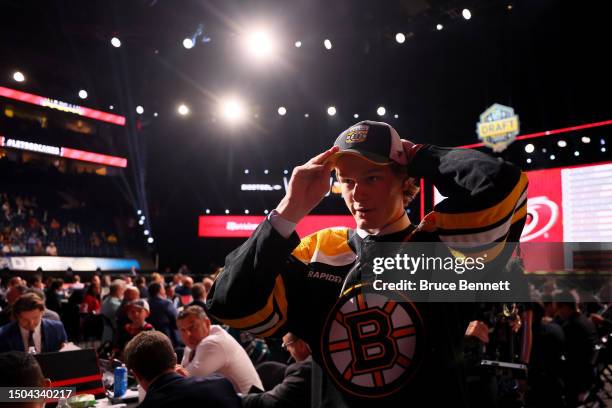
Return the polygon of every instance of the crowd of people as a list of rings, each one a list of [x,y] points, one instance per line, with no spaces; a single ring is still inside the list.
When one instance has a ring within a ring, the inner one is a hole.
[[[309,357],[309,348],[305,343],[295,337],[285,338],[283,343],[262,340],[251,335],[213,322],[206,311],[206,297],[215,276],[208,275],[194,282],[194,277],[177,273],[165,279],[161,274],[133,275],[128,273],[114,278],[107,274],[102,275],[94,274],[88,282],[83,283],[77,273],[69,277],[44,279],[36,274],[26,281],[18,276],[11,276],[2,283],[0,294],[0,353],[39,353],[59,351],[69,342],[84,347],[95,347],[101,359],[124,362],[131,369],[141,386],[153,377],[148,374],[152,360],[157,356],[164,361],[173,361],[171,380],[177,381],[176,373],[193,380],[184,380],[197,388],[198,378],[219,375],[215,386],[203,384],[225,392],[213,397],[198,396],[190,392],[181,397],[203,402],[216,398],[227,401],[225,406],[240,406],[238,395],[245,396],[244,403],[249,406],[304,406],[309,397],[309,361],[302,363]],[[147,367],[143,367],[138,354],[148,350],[145,360]],[[287,366],[286,362],[290,355],[294,356],[297,367]],[[151,398],[168,398],[176,400],[176,396],[160,396],[153,393]],[[12,355],[15,360],[26,359],[22,356]],[[151,342],[155,343],[155,352],[150,351]]]

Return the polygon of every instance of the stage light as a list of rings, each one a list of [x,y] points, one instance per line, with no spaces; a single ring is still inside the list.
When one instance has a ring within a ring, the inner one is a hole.
[[[229,214],[230,212],[227,208],[225,211],[225,214]]]
[[[249,214],[249,210],[247,208],[246,210],[245,208],[244,213],[248,215]]]
[[[601,152],[605,153],[606,151],[606,147],[602,147],[601,150]]]
[[[249,169],[245,169],[244,172],[244,174],[249,174]]]
[[[149,244],[152,244],[154,241],[155,240],[151,237],[149,237],[147,241],[148,241]]]
[[[145,219],[145,215],[141,215],[140,219],[144,221]]]
[[[445,27],[441,24],[437,24],[436,28],[439,32],[440,31]]]
[[[526,161],[528,164],[531,164],[532,160],[531,158],[527,158]]]
[[[305,113],[304,116],[305,118],[309,118],[309,113]]]
[[[143,232],[143,234],[146,236],[150,234],[148,233],[150,233],[148,229],[145,229]]]
[[[396,113],[394,116],[395,119],[398,119],[399,117],[398,113],[397,115]]]
[[[600,139],[600,143],[601,145],[605,145],[606,144],[605,139],[601,138],[603,139]]]
[[[547,149],[546,148],[542,148],[542,153],[546,153],[547,151]]]
[[[156,112],[154,112],[153,116],[156,117],[158,117],[158,113]]]
[[[184,116],[189,114],[190,110],[189,109],[185,104],[182,104],[178,106],[177,110],[179,114]]]
[[[249,54],[256,59],[265,59],[271,56],[276,49],[276,45],[271,34],[268,31],[261,29],[250,32],[250,33],[246,35],[245,42],[245,46]]]
[[[296,41],[294,45],[295,45],[296,48],[300,48],[302,46],[302,42],[300,41]]]
[[[140,219],[138,223],[140,224],[138,225],[144,225],[144,220]]]
[[[229,98],[222,101],[221,106],[221,111],[222,115],[227,121],[236,123],[241,121],[245,118],[246,112],[244,105],[241,101],[235,98]]]
[[[550,155],[550,160],[555,160],[556,156],[555,158],[555,155]]]
[[[266,214],[266,215],[270,212],[267,210],[268,209],[264,210],[264,214]]]
[[[530,153],[534,152],[535,148],[533,144],[529,143],[531,144],[527,144],[524,149],[525,149],[525,152]]]
[[[507,8],[510,12],[513,8],[513,5],[512,4],[508,4],[507,7]]]
[[[462,10],[462,15],[465,20],[470,20],[472,16],[472,15],[469,9],[468,10],[467,8]]]
[[[356,113],[352,116],[356,119],[359,118],[359,114]]]
[[[580,152],[579,151],[575,151],[574,154],[574,156],[578,157],[580,154]]]
[[[13,79],[17,82],[23,82],[25,81],[25,77],[24,74],[19,71],[17,71],[13,73]]]
[[[210,209],[206,209],[205,212],[206,214],[210,214]]]
[[[86,99],[88,96],[88,94],[86,90],[81,89],[78,93],[78,96],[82,99]]]
[[[265,169],[264,172],[264,174],[267,174],[265,175],[269,174],[269,170],[267,169]]]
[[[588,137],[585,136],[581,138],[581,141],[584,143],[590,143],[591,139]]]
[[[109,108],[110,110],[114,110],[114,106],[112,105],[110,105]]]
[[[395,39],[397,43],[402,44],[405,42],[406,38],[404,34],[400,32],[395,35]]]
[[[332,47],[332,43],[329,39],[325,39],[323,43],[325,48],[328,50],[331,50]]]
[[[562,148],[567,146],[567,142],[563,140],[559,140],[557,143],[558,146]]]
[[[286,108],[282,106],[278,108],[278,114],[282,116],[284,116],[287,112]]]
[[[121,46],[121,42],[119,38],[115,37],[112,37],[111,42],[111,43],[113,47],[118,48]]]
[[[327,108],[327,114],[330,116],[334,116],[337,112],[336,108],[333,106],[331,106]]]
[[[139,209],[137,212],[138,215],[141,215],[142,213],[141,209],[140,211]]]
[[[377,111],[376,111],[379,116],[384,116],[386,113],[386,109],[382,106],[381,106],[377,108]]]
[[[187,49],[192,49],[194,46],[195,45],[192,39],[190,38],[185,38],[182,43],[183,47]]]
[[[283,172],[286,176],[288,174],[288,170],[285,169]]]
[[[144,109],[143,107],[139,105],[139,106],[136,107],[136,110],[137,114],[142,114],[144,113]]]

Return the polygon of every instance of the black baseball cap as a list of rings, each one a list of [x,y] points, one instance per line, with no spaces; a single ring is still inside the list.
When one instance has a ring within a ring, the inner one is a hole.
[[[400,137],[394,128],[387,123],[366,120],[357,123],[342,132],[334,142],[334,146],[338,146],[341,149],[328,159],[335,162],[341,155],[350,154],[359,156],[373,163],[384,165],[393,163],[404,164],[408,163],[404,151]]]

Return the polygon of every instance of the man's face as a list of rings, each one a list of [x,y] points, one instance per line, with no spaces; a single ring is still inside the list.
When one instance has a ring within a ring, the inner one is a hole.
[[[141,324],[145,321],[149,314],[149,313],[146,309],[139,307],[135,307],[133,306],[128,309],[128,317],[133,323],[137,324]]]
[[[357,156],[347,154],[340,157],[336,163],[336,170],[338,179],[341,184],[343,198],[349,210],[355,219],[357,227],[373,234],[377,233],[383,228],[400,218],[404,212],[404,206],[402,180],[394,174],[390,167],[385,165],[377,165]]]
[[[32,331],[40,324],[43,316],[43,311],[38,309],[28,311],[22,311],[18,316],[18,322],[19,326],[25,330]]]
[[[177,321],[177,325],[184,343],[193,350],[195,349],[200,342],[210,334],[210,321],[206,319],[201,319],[196,316],[186,316],[188,317],[178,320]]]

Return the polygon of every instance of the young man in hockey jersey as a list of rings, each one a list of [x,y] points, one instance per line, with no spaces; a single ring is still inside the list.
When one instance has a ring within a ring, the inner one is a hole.
[[[468,406],[462,360],[462,342],[471,317],[462,305],[446,303],[412,303],[409,297],[389,298],[374,292],[360,278],[371,272],[372,266],[363,260],[381,243],[408,242],[443,242],[450,250],[458,248],[465,254],[487,253],[489,261],[504,265],[512,251],[512,242],[518,242],[525,220],[527,177],[514,166],[477,151],[415,144],[400,138],[394,128],[382,122],[362,121],[342,132],[331,148],[294,169],[286,194],[277,207],[244,244],[227,256],[224,271],[215,282],[209,297],[209,312],[225,324],[263,336],[281,336],[290,330],[309,344],[313,355],[313,405],[335,407],[375,406],[382,403],[392,406]],[[313,210],[329,189],[329,176],[333,169],[341,185],[343,198],[356,223],[357,229],[329,228],[299,239],[295,231],[296,224]],[[413,181],[421,177],[433,183],[446,198],[417,227],[411,224],[404,210],[418,190]],[[472,322],[470,330],[477,336],[484,328]]]

